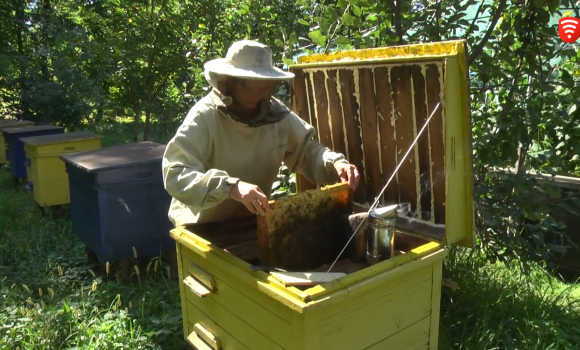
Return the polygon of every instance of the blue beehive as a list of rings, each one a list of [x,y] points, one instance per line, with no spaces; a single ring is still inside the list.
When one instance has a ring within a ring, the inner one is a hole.
[[[96,254],[101,261],[118,261],[133,258],[133,247],[137,250],[138,256],[149,256],[175,249],[175,244],[169,235],[169,230],[173,227],[168,218],[168,214],[171,198],[164,188],[162,176],[162,161],[165,145],[145,141],[84,152],[62,155],[69,178],[72,230],[89,249]]]
[[[21,139],[26,137],[47,135],[64,133],[64,128],[51,125],[39,125],[35,126],[16,127],[14,128],[9,127],[0,129],[4,136],[6,159],[11,172],[15,178],[27,178],[26,159],[26,154],[24,149],[24,145],[21,141]]]

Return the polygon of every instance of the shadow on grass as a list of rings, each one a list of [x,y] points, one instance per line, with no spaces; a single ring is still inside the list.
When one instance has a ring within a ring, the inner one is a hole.
[[[580,349],[580,285],[567,285],[537,269],[528,274],[522,273],[515,265],[511,267],[500,263],[494,264],[486,263],[476,250],[468,251],[455,247],[446,261],[446,276],[459,283],[459,288],[453,292],[443,288],[440,327],[440,349],[471,349],[475,350],[510,349],[542,350],[553,349]]]

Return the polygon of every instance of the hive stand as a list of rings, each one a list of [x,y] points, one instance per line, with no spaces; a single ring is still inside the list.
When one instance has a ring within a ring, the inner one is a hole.
[[[137,257],[149,257],[174,250],[175,246],[168,233],[172,225],[168,218],[168,214],[171,198],[164,188],[161,162],[166,145],[145,141],[78,153],[61,155],[69,178],[71,216],[73,233],[87,246],[88,262],[118,262],[122,271],[124,280],[128,281],[133,267],[132,260],[136,251]],[[140,275],[145,272],[140,269]]]

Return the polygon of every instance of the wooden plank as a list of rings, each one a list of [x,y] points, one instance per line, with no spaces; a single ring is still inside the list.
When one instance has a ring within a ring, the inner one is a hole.
[[[429,333],[430,335],[430,340],[429,342],[432,348],[432,349],[436,350],[438,345],[439,337],[440,306],[441,295],[441,291],[443,262],[440,261],[433,265],[433,290],[431,304],[432,302],[432,309],[430,329]]]
[[[431,318],[432,317],[428,316],[402,330],[401,330],[396,333],[365,349],[366,350],[393,349],[405,349],[411,350],[428,349],[429,343],[429,330]]]
[[[420,177],[419,179],[420,185],[420,193],[421,213],[418,213],[418,217],[430,222],[432,210],[431,191],[431,169],[429,143],[429,125],[417,141],[418,149],[418,161]],[[416,65],[412,65],[412,75],[414,95],[414,106],[416,122],[416,130],[417,134],[425,124],[429,116],[427,110],[426,83],[423,68],[425,66]]]
[[[267,293],[272,296],[277,301],[284,300],[282,304],[278,304],[273,300],[268,308],[275,308],[275,305],[279,305],[283,312],[290,311],[281,306],[284,306],[298,312],[303,312],[306,305],[307,300],[310,300],[310,296],[302,291],[292,287],[285,287],[280,283],[271,278],[268,274],[262,271],[251,271],[249,263],[245,262],[234,256],[214,246],[209,242],[200,237],[197,237],[180,228],[176,228],[170,232],[172,238],[182,243],[188,249],[183,253],[188,255],[191,260],[210,273],[218,278],[224,278],[230,281],[235,281],[236,288],[243,293],[247,292]],[[270,287],[279,291],[273,294],[270,293]],[[258,281],[259,292],[255,290],[256,285],[256,281]],[[259,285],[263,282],[268,284],[264,286]],[[250,288],[249,291],[244,288]]]
[[[323,311],[321,330],[322,336],[322,349],[349,349],[366,348],[430,315],[431,311],[432,277],[432,267],[429,265],[413,273],[400,275],[397,279],[389,281],[389,288],[384,288],[384,281],[376,280],[374,288],[360,288],[356,285],[348,287],[349,293],[349,303]],[[364,289],[362,293],[356,291]]]
[[[179,287],[182,310],[183,328],[184,338],[187,338],[190,332],[187,328],[185,320],[188,320],[187,309],[186,307],[183,307],[183,305],[186,305],[184,280],[188,273],[184,271],[183,266],[183,257],[182,253],[184,248],[183,245],[176,241],[176,250],[178,269],[179,283]]]
[[[224,251],[229,253],[235,256],[241,260],[248,262],[252,264],[259,264],[259,254],[258,243],[257,238],[249,241],[236,244],[229,246],[224,247]]]
[[[298,285],[299,286],[308,286],[315,285],[327,282],[346,276],[346,273],[334,272],[329,273],[323,272],[270,272],[271,276],[278,280],[286,286]]]
[[[437,224],[445,224],[445,203],[446,199],[445,180],[445,154],[444,133],[443,108],[440,107],[435,113],[429,125],[429,137],[432,168],[432,191],[434,206],[434,222]],[[441,82],[442,77],[438,65],[434,64],[428,64],[426,73],[427,109],[429,116],[440,101],[442,89]]]
[[[384,185],[392,175],[397,165],[397,151],[398,147],[395,138],[395,127],[394,104],[392,97],[392,91],[390,81],[390,71],[388,67],[378,67],[374,69],[376,95],[378,115],[378,127],[380,135],[380,152],[382,168],[383,181]],[[395,176],[385,191],[383,198],[385,204],[393,204],[399,201],[397,176]]]
[[[186,298],[188,301],[188,311],[194,307],[210,318],[217,324],[224,328],[223,329],[228,331],[232,336],[251,349],[284,349],[279,344],[275,343],[273,339],[268,338],[265,334],[261,333],[265,331],[272,332],[276,331],[273,326],[268,327],[265,325],[256,329],[247,324],[244,320],[240,318],[210,298],[198,298],[188,289],[186,289]],[[279,336],[284,336],[283,334],[290,331],[290,327],[286,327],[286,329],[282,329],[275,332]],[[213,330],[209,330],[219,338],[219,334]],[[246,314],[251,315],[250,311],[246,311]],[[277,341],[283,340],[280,338],[276,338]],[[275,333],[269,333],[271,336]],[[191,319],[189,321],[193,323]],[[282,332],[284,330],[287,332]]]
[[[186,230],[194,234],[211,242],[211,244],[217,247],[224,248],[240,243],[249,241],[257,238],[257,220],[255,215],[245,218],[221,222],[197,224],[189,225],[185,227]]]
[[[251,345],[249,348],[243,344],[231,334],[231,330],[227,331],[221,327],[224,325],[219,325],[214,321],[205,313],[190,303],[186,303],[183,308],[187,310],[187,317],[183,320],[187,320],[188,323],[194,324],[198,323],[203,324],[206,329],[219,339],[223,349],[234,349],[247,350],[252,349]],[[191,326],[190,333],[194,331],[194,326]]]
[[[307,106],[308,106],[308,112],[309,118],[308,122],[318,131],[317,127],[318,123],[316,116],[316,107],[314,101],[314,94],[312,77],[309,72],[305,72],[304,80]]]
[[[310,79],[313,85],[313,95],[314,111],[318,125],[312,125],[317,129],[320,143],[330,149],[333,149],[332,134],[329,115],[329,106],[326,85],[326,81],[324,72],[320,71],[310,72]]]
[[[202,299],[198,297],[188,288],[185,289],[185,297],[187,302],[192,304],[212,318],[216,322],[221,325],[229,331],[231,331],[229,327],[225,327],[226,324],[222,318],[226,317],[224,310],[227,310],[227,317],[235,320],[235,323],[242,323],[251,327],[267,337],[273,339],[283,347],[289,347],[293,340],[289,334],[292,324],[278,317],[265,308],[260,304],[260,300],[253,300],[242,295],[226,282],[220,279],[215,279],[217,291],[209,296]],[[238,339],[243,340],[235,334],[233,334]]]
[[[308,107],[308,103],[306,89],[306,85],[305,74],[302,69],[297,69],[292,71],[295,75],[291,85],[292,89],[292,110],[302,119],[308,123],[310,123],[310,111]]]
[[[344,155],[349,159],[345,142],[345,132],[343,110],[341,104],[340,96],[337,89],[337,70],[325,70],[326,78],[326,87],[328,95],[330,118],[332,125],[332,130],[333,150]]]
[[[360,135],[359,110],[355,95],[355,87],[354,74],[352,69],[340,69],[337,74],[340,84],[342,88],[340,92],[347,136],[349,160],[350,163],[356,165],[361,175],[359,185],[354,194],[354,202],[364,203],[368,201],[367,195],[367,183],[364,175],[365,167],[363,160],[362,140]]]
[[[332,272],[340,272],[348,274],[355,272],[364,268],[369,267],[366,261],[356,262],[353,261],[348,258],[340,260],[333,266]],[[312,271],[316,272],[327,272],[330,267],[330,264],[326,264]]]
[[[294,112],[303,120],[312,125],[311,118],[311,111],[309,105],[308,89],[306,77],[306,73],[301,69],[292,70],[296,77],[292,81],[292,107]],[[297,192],[302,192],[307,190],[316,188],[316,186],[307,180],[305,176],[299,173],[297,176]]]
[[[302,193],[294,196],[282,198],[270,202],[271,209],[264,217],[258,216],[258,240],[261,264],[280,268],[290,271],[308,271],[333,260],[338,254],[341,248],[339,244],[340,222],[338,218],[342,215],[352,212],[351,192],[346,183],[335,184],[319,190]]]
[[[275,315],[288,322],[292,317],[292,310],[301,311],[301,305],[284,304],[270,297],[256,287],[257,281],[261,280],[266,281],[268,274],[260,271],[256,272],[251,271],[247,266],[243,269],[222,259],[214,253],[207,254],[205,258],[198,255],[188,248],[188,244],[183,244],[181,252],[184,264],[189,264],[189,262],[193,262],[205,270],[215,278],[223,281],[227,280],[229,285],[240,294],[252,300],[259,301],[260,305],[268,310]],[[291,295],[288,291],[286,294]]]
[[[360,106],[360,119],[364,153],[366,179],[368,184],[366,195],[367,201],[373,203],[376,197],[380,193],[383,186],[383,181],[380,166],[381,168],[378,134],[377,109],[376,103],[374,77],[373,71],[369,68],[363,68],[358,71],[360,79],[359,84],[361,105]]]
[[[321,344],[322,335],[320,331],[320,320],[321,312],[314,307],[316,311],[306,314],[296,314],[293,320],[293,325],[291,333],[294,340],[293,346],[287,349],[290,350],[320,350],[324,349]],[[347,301],[344,296],[347,293],[343,292],[341,296],[335,297],[343,302]]]
[[[465,65],[465,56],[461,55],[461,57],[449,58],[445,60],[445,106],[444,115],[454,119],[444,123],[445,145],[445,158],[446,182],[452,186],[447,188],[445,208],[446,218],[446,243],[461,245],[465,247],[474,247],[475,243],[474,215],[473,206],[472,166],[471,131],[468,118],[469,113],[468,96],[469,88],[466,82],[467,69]]]
[[[403,274],[407,274],[412,271],[421,269],[425,266],[432,264],[436,260],[441,260],[448,254],[445,249],[441,249],[439,244],[431,242],[422,246],[416,248],[403,254],[368,267],[363,270],[352,273],[341,279],[327,283],[323,286],[316,286],[304,291],[314,300],[326,297],[330,293],[337,291],[342,290],[346,287],[356,285],[362,289],[369,289],[369,285],[373,286],[374,281],[378,279],[382,281],[389,280],[394,280]]]
[[[445,238],[445,226],[441,225],[435,226],[429,222],[425,221],[419,221],[406,217],[397,217],[396,228],[399,230],[421,236],[439,242],[443,242]]]
[[[396,114],[396,139],[398,147],[398,161],[400,164],[402,158],[408,150],[413,142],[414,138],[413,125],[413,111],[411,81],[411,69],[407,66],[396,66],[391,69],[391,81],[394,94],[394,99]],[[413,151],[411,151],[399,169],[398,175],[399,183],[399,202],[406,202],[411,203],[411,213],[417,212],[417,190],[416,186],[417,178],[415,163],[416,159]]]

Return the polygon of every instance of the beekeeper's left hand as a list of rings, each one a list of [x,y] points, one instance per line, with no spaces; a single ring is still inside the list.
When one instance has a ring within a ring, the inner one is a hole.
[[[348,163],[335,163],[334,166],[342,182],[348,182],[350,187],[354,192],[358,186],[360,179],[358,170],[356,166],[352,164]]]

